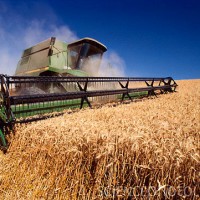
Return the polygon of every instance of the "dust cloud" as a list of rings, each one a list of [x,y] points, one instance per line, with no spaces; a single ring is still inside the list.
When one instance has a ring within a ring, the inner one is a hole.
[[[83,68],[84,71],[88,72],[88,74],[92,76],[105,77],[121,77],[125,76],[125,63],[121,57],[116,53],[114,52],[113,52],[106,54],[101,58],[91,58],[86,61],[85,62]]]

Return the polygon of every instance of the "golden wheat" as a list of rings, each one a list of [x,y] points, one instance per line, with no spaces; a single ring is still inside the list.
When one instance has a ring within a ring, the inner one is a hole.
[[[160,95],[152,98],[125,104],[108,104],[96,109],[86,109],[71,113],[67,112],[62,116],[32,123],[15,126],[15,134],[11,134],[9,140],[11,144],[6,155],[0,155],[0,199],[105,199],[124,198],[147,199],[198,198],[200,178],[200,86],[200,80],[191,80],[189,81],[178,81],[179,87],[177,93]]]

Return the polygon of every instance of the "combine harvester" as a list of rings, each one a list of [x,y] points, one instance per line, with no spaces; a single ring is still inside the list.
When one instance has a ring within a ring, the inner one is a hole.
[[[176,82],[170,77],[145,78],[129,77],[97,77],[91,76],[90,71],[85,66],[91,61],[96,60],[100,61],[104,53],[107,49],[102,43],[90,38],[85,38],[69,44],[58,40],[54,36],[28,49],[24,50],[20,61],[19,62],[14,76],[0,75],[0,139],[1,145],[4,150],[8,147],[4,134],[8,133],[15,123],[21,123],[41,119],[47,117],[47,113],[58,112],[68,108],[81,107],[87,106],[91,107],[98,102],[104,103],[108,102],[119,101],[136,98],[143,96],[155,95],[161,93],[174,92],[177,86]],[[95,69],[97,73],[101,62],[96,62]]]

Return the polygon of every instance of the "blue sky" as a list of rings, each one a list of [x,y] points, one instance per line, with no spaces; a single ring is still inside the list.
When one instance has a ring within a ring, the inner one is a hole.
[[[12,74],[20,57],[22,50],[53,35],[59,37],[63,40],[70,41],[84,37],[92,37],[104,43],[108,48],[107,57],[108,61],[113,53],[119,62],[122,66],[126,76],[171,76],[177,79],[185,79],[200,78],[200,1],[196,0],[125,0],[121,1],[91,0],[83,1],[73,0],[63,1],[57,0],[23,1],[17,0],[13,1],[9,0],[0,0],[0,40],[1,44],[0,51],[0,73]]]

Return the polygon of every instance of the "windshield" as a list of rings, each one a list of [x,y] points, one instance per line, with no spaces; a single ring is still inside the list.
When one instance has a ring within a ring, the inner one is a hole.
[[[69,62],[68,64],[71,69],[80,69],[85,71],[89,71],[86,69],[92,64],[95,69],[98,70],[98,69],[101,59],[103,52],[103,51],[95,46],[88,43],[82,43],[82,44],[71,46],[68,49],[68,58]]]
[[[80,50],[82,46],[83,45],[79,45],[75,46],[68,48],[68,65],[71,69],[75,69],[77,66],[77,62],[79,58]]]

